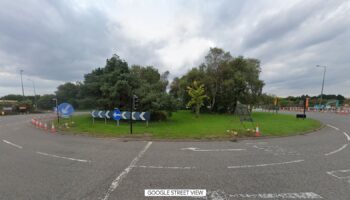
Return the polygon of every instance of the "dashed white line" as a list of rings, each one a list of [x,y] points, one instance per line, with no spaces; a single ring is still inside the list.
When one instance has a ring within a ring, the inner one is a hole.
[[[346,148],[348,145],[349,144],[344,144],[343,146],[336,150],[328,153],[323,155],[328,156],[339,152]]]
[[[350,136],[345,132],[342,133],[347,137],[347,140],[350,141]]]
[[[136,164],[139,160],[144,154],[150,146],[151,146],[152,142],[148,142],[146,146],[144,147],[142,151],[140,151],[138,155],[134,158],[127,168],[124,169],[122,173],[119,174],[111,184],[108,190],[105,195],[102,199],[105,200],[107,200],[112,192],[119,186],[120,181],[122,181],[127,175],[131,170],[132,168],[136,166]]]
[[[137,166],[133,166],[139,168],[143,168],[158,169],[181,169],[185,170],[196,169],[196,167],[181,167],[173,166],[175,167],[163,166],[148,166],[141,165]]]
[[[271,166],[282,165],[290,164],[295,163],[299,163],[305,161],[303,160],[294,160],[292,161],[285,162],[275,163],[260,164],[256,165],[249,165],[233,166],[229,166],[226,168],[233,169],[246,168],[261,167]]]
[[[329,124],[327,124],[327,126],[332,128],[338,131],[339,131],[339,128],[336,127]]]
[[[90,162],[92,161],[86,160],[73,158],[61,156],[56,155],[52,154],[50,154],[42,152],[35,152],[38,154],[51,157],[65,159],[73,161],[83,162],[88,163],[86,162]]]
[[[187,150],[201,152],[216,152],[231,151],[243,151],[247,149],[201,149],[194,147],[189,147],[187,148],[183,148],[180,150]]]
[[[20,149],[23,149],[23,147],[19,145],[13,143],[6,140],[1,140],[5,143],[8,144]]]

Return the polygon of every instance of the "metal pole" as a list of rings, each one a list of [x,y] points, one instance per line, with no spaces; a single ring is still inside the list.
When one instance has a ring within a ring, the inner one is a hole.
[[[320,104],[319,102],[320,106],[322,105],[323,97],[323,93],[325,80],[326,68],[326,66],[322,66],[318,65],[315,67],[322,67],[324,70],[323,74],[323,78],[321,91]]]
[[[54,100],[56,104],[56,109],[57,119],[58,125],[59,123],[59,117],[58,104],[58,99],[56,98],[52,99]]]
[[[20,72],[21,80],[22,94],[23,98],[24,96],[24,90],[23,83],[22,74],[24,70],[21,69]]]
[[[133,94],[131,91],[130,99],[131,97],[130,102],[130,133],[131,135],[133,130],[132,129],[132,117],[133,107],[133,103],[134,97],[133,99]]]

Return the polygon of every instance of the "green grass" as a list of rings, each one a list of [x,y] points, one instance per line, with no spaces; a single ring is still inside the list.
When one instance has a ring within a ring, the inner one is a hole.
[[[133,137],[144,137],[176,139],[191,139],[214,138],[226,138],[231,136],[226,130],[234,130],[238,132],[240,136],[247,136],[248,134],[247,130],[241,124],[238,117],[236,116],[225,114],[201,114],[199,118],[196,118],[193,113],[186,111],[173,112],[173,116],[168,121],[162,122],[150,122],[147,128],[145,122],[135,122],[133,128]],[[296,119],[294,115],[263,113],[253,113],[254,122],[259,124],[260,129],[262,136],[280,136],[297,134],[315,129],[320,127],[321,123],[315,120],[309,119],[304,120],[300,119]],[[129,132],[129,123],[120,121],[120,127],[116,126],[116,122],[111,120],[105,125],[104,120],[95,120],[95,124],[92,124],[92,119],[90,115],[82,115],[73,117],[74,125],[68,129],[74,133],[80,133],[97,136],[130,137]],[[245,122],[246,128],[253,128],[251,123]]]

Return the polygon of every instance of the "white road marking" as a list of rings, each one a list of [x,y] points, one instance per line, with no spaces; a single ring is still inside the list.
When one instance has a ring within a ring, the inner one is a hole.
[[[137,166],[133,166],[139,168],[143,168],[158,169],[184,169],[182,170],[196,169],[196,167],[181,167],[173,166],[175,167],[160,166],[148,166],[141,165]]]
[[[52,154],[50,154],[42,152],[35,152],[38,154],[51,157],[65,159],[74,161],[83,162],[88,163],[86,162],[90,162],[92,161],[86,160],[73,158],[60,156]]]
[[[336,127],[329,124],[327,124],[327,126],[332,128],[338,131],[339,131],[339,128]]]
[[[249,165],[233,166],[228,166],[227,168],[231,169],[246,168],[261,167],[272,166],[279,165],[283,165],[295,163],[299,163],[305,161],[303,160],[295,160],[291,161],[278,163],[273,163],[263,164],[253,165]]]
[[[187,148],[183,148],[180,150],[188,150],[192,151],[205,152],[215,152],[230,151],[243,151],[247,149],[201,149],[194,147],[189,147]]]
[[[345,132],[342,133],[347,137],[347,140],[350,141],[350,136]]]
[[[6,140],[2,140],[3,142],[13,146],[20,149],[23,149],[23,147],[19,145],[13,143]]]
[[[343,146],[336,150],[328,153],[323,155],[328,156],[339,152],[346,148],[348,145],[349,144],[344,144]]]
[[[348,170],[340,170],[330,171],[326,173],[338,179],[350,179],[350,169],[346,169]],[[338,176],[334,173],[349,173],[349,175],[347,176]]]
[[[267,144],[267,142],[249,142],[251,143],[246,143],[246,145],[250,145],[263,144]]]
[[[237,194],[229,195],[230,197],[237,198],[252,198],[257,199],[255,198],[266,199],[307,199],[323,199],[323,197],[315,193],[311,192],[304,192],[300,193],[275,193],[257,194]]]
[[[119,186],[119,184],[127,175],[136,164],[139,160],[144,154],[150,146],[151,146],[152,142],[148,142],[147,144],[131,162],[128,167],[124,169],[122,173],[120,173],[118,177],[115,178],[111,184],[103,199],[103,200],[107,200],[112,192]]]

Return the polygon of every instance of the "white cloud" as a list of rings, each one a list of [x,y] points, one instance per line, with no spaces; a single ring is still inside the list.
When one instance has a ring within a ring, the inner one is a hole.
[[[59,84],[65,81],[77,81],[94,68],[104,66],[105,59],[116,53],[130,64],[153,65],[162,72],[169,70],[174,77],[186,73],[188,69],[196,66],[201,62],[210,47],[217,46],[231,52],[233,56],[241,55],[260,59],[262,64],[262,79],[267,83],[263,91],[284,96],[308,93],[315,95],[319,93],[321,72],[314,66],[320,64],[330,66],[327,72],[325,93],[341,93],[350,97],[349,79],[347,75],[350,49],[349,41],[350,33],[350,2],[339,0],[330,1],[312,0],[308,1],[294,0],[276,1],[272,0],[208,1],[183,0],[177,1],[116,1],[112,0],[100,2],[90,0],[84,1],[37,1],[29,4],[25,1],[13,3],[9,0],[0,1],[0,96],[10,93],[21,93],[19,78],[19,69],[24,69],[24,74],[37,82],[38,93],[52,93]],[[25,83],[27,92],[31,90],[30,83]]]

